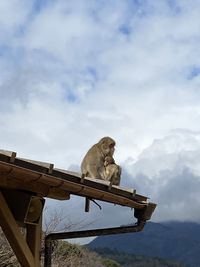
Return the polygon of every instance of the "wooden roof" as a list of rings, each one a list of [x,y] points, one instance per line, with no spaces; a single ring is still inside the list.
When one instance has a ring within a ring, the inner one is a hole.
[[[71,194],[112,203],[133,208],[143,208],[148,205],[148,198],[144,196],[136,194],[134,189],[126,188],[114,185],[109,189],[109,182],[86,177],[82,183],[81,180],[81,175],[78,173],[60,169],[54,168],[54,165],[49,163],[36,161],[28,159],[18,158],[16,152],[3,150],[0,150],[0,187],[20,190],[27,191],[40,196],[61,200],[69,199]]]

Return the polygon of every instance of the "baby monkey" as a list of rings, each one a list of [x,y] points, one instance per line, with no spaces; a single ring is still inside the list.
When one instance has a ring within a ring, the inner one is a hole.
[[[105,174],[106,180],[110,181],[113,185],[118,185],[120,184],[121,172],[121,167],[115,163],[115,162],[114,158],[110,156],[106,156],[105,159],[104,163],[105,169]]]
[[[114,158],[110,156],[106,156],[105,158],[104,165],[106,167],[111,164],[115,164],[115,162]]]

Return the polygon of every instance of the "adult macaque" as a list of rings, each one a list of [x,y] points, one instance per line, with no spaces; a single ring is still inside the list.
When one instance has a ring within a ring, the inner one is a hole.
[[[86,154],[81,164],[81,168],[82,176],[83,177],[87,176],[93,178],[105,180],[112,181],[112,177],[116,176],[119,173],[121,174],[121,169],[115,162],[113,158],[113,156],[115,149],[115,141],[110,137],[103,137],[100,141],[91,147]],[[114,180],[116,180],[116,177],[115,178]],[[115,184],[117,183],[112,183]]]

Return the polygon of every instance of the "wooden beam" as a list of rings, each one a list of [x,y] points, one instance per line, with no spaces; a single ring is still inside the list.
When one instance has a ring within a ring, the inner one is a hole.
[[[70,198],[70,193],[61,189],[55,187],[51,187],[50,189],[49,187],[48,195],[47,193],[46,197],[55,199],[60,200],[69,200]]]
[[[12,187],[15,182],[23,181],[20,186],[21,190],[25,190],[39,194],[43,196],[51,197],[60,199],[69,198],[69,194],[73,194],[85,197],[87,197],[129,207],[134,208],[144,208],[147,204],[147,197],[136,194],[133,197],[133,190],[122,188],[118,186],[112,186],[111,191],[108,190],[109,182],[107,181],[103,181],[86,177],[84,180],[84,183],[81,183],[81,175],[66,171],[59,170],[54,168],[52,174],[42,173],[44,172],[39,171],[39,166],[33,164],[16,158],[14,165],[9,163],[0,161],[0,172],[3,166],[3,172],[5,172],[5,165],[13,171],[6,176],[6,174],[2,174],[7,178],[3,186],[3,179],[0,179],[0,186]],[[37,190],[42,188],[43,194],[41,194],[41,190]],[[62,192],[67,192],[66,196]],[[30,191],[28,188],[30,185]],[[56,188],[52,189],[49,188]]]
[[[28,162],[32,164],[40,166],[48,169],[48,173],[51,174],[53,170],[54,166],[54,164],[50,163],[42,162],[34,160],[26,159],[17,157],[19,158],[17,159],[24,161],[24,162]]]
[[[35,259],[34,261],[33,255],[24,238],[20,231],[20,230],[9,208],[1,191],[0,192],[0,224],[4,233],[12,248],[16,256],[22,267],[37,267],[35,264]]]
[[[35,192],[36,193],[41,195],[39,196],[47,196],[49,191],[49,186],[46,185],[38,182],[27,181],[26,183],[23,179],[20,180],[12,176],[6,177],[5,175],[1,175],[0,173],[0,187],[14,189],[27,191],[31,192]]]
[[[0,154],[13,158],[16,157],[17,153],[12,151],[2,150],[0,148]]]
[[[29,192],[33,192],[42,197],[47,197],[59,200],[69,200],[70,198],[70,193],[61,189],[55,187],[51,187],[46,184],[42,183],[38,181],[32,181],[30,178],[30,182],[24,180],[26,179],[19,179],[15,177],[10,175],[9,177],[4,175],[1,175],[0,173],[0,187],[5,188],[7,188],[19,190],[24,190]]]
[[[40,266],[40,260],[41,244],[42,226],[42,216],[41,216],[38,224],[37,225],[29,224],[26,225],[27,233],[26,237],[27,243],[32,253],[35,260],[35,266],[39,267]]]

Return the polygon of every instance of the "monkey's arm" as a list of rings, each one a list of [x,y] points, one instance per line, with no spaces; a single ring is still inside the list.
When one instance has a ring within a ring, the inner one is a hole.
[[[95,164],[90,164],[90,166],[88,166],[88,169],[89,177],[96,179],[103,179],[103,177],[101,175],[101,168],[100,168]]]

